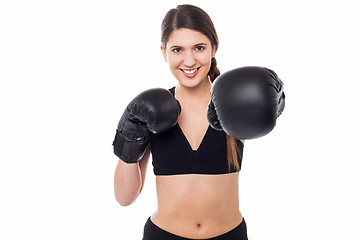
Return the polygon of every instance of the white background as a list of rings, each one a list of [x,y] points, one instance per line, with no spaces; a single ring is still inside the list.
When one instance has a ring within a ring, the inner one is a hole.
[[[113,175],[117,160],[112,151],[112,142],[118,121],[127,103],[140,91],[153,87],[169,88],[176,84],[160,52],[160,24],[166,12],[184,1],[97,1],[93,0],[31,1],[3,0],[0,4],[0,105],[1,109],[0,128],[0,239],[141,239],[144,223],[156,208],[155,178],[150,165],[143,193],[133,205],[123,208],[116,202],[113,192]],[[253,240],[270,239],[360,239],[359,226],[359,121],[359,21],[359,10],[354,1],[345,0],[339,1],[204,1],[189,2],[203,8],[211,16],[221,40],[216,60],[221,71],[248,65],[266,66],[276,71],[285,84],[286,108],[273,132],[262,138],[246,142],[240,181],[240,209],[247,221],[249,238]]]

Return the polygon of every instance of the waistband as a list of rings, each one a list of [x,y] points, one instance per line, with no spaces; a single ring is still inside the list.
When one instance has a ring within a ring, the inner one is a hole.
[[[166,231],[167,230],[162,229],[154,224],[149,217],[145,225],[144,230],[144,235],[143,240],[197,240],[195,239],[185,238],[171,233]],[[202,240],[248,240],[247,235],[247,229],[245,219],[243,218],[242,222],[236,227],[228,232],[218,236],[212,238],[204,239]]]

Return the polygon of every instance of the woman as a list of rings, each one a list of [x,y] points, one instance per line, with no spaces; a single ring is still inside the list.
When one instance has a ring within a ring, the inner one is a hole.
[[[243,141],[234,139],[222,131],[214,130],[207,120],[213,118],[207,111],[211,97],[210,90],[213,82],[220,73],[216,65],[215,55],[218,47],[218,38],[212,21],[202,9],[191,5],[181,5],[166,14],[162,24],[161,48],[164,58],[178,82],[177,86],[169,90],[153,89],[140,94],[129,104],[120,121],[114,143],[114,152],[120,159],[115,172],[115,193],[117,201],[124,206],[131,204],[140,194],[144,184],[146,170],[151,152],[156,179],[158,208],[145,224],[143,240],[171,240],[190,239],[239,240],[247,239],[246,223],[239,209],[238,180],[242,157]]]
[[[174,90],[175,98],[180,102],[181,110],[177,125],[169,131],[154,137],[153,142],[156,152],[154,158],[158,157],[160,151],[164,151],[164,143],[170,141],[178,142],[178,138],[183,137],[189,145],[177,144],[179,152],[184,152],[187,147],[193,151],[201,161],[213,161],[209,155],[205,157],[206,153],[202,153],[200,147],[204,147],[204,151],[210,152],[211,147],[221,151],[226,149],[225,134],[217,132],[210,127],[207,118],[207,108],[210,101],[210,93],[211,83],[220,73],[216,66],[215,54],[218,47],[218,38],[212,21],[204,11],[196,7],[188,5],[182,5],[168,12],[163,21],[162,28],[162,44],[161,48],[163,55],[178,83]],[[184,154],[187,159],[175,158],[176,161],[188,162],[183,169],[161,172],[163,166],[154,162],[155,171],[159,169],[159,174],[171,174],[167,176],[157,176],[158,211],[153,214],[146,226],[145,233],[152,231],[156,226],[178,236],[193,239],[203,239],[212,238],[229,232],[238,226],[236,237],[230,239],[246,239],[246,227],[239,209],[238,190],[238,181],[239,171],[228,173],[226,157],[221,158],[224,162],[225,168],[211,169],[201,169],[201,163],[196,166],[189,159],[188,155]],[[223,140],[223,148],[218,148],[219,140]],[[167,144],[165,148],[169,149],[173,145]],[[212,166],[208,164],[202,165],[208,168]],[[175,167],[169,164],[167,169]],[[178,136],[179,131],[184,136]],[[192,170],[186,167],[192,165]],[[205,141],[210,139],[213,143]],[[172,135],[170,137],[160,135]],[[144,240],[148,238],[144,235]],[[171,138],[175,135],[176,139]]]

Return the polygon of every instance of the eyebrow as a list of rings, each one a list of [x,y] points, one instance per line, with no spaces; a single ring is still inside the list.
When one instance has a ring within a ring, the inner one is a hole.
[[[170,49],[177,48],[182,48],[182,46],[174,45],[170,47]],[[209,45],[207,43],[198,43],[193,46]]]

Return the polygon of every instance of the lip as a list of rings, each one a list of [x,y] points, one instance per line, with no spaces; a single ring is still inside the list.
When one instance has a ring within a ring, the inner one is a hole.
[[[201,67],[197,67],[199,68],[188,69],[180,69],[181,72],[188,78],[194,78],[197,74],[199,71]],[[192,73],[187,73],[183,70],[190,71],[195,70],[196,69],[196,71]]]

